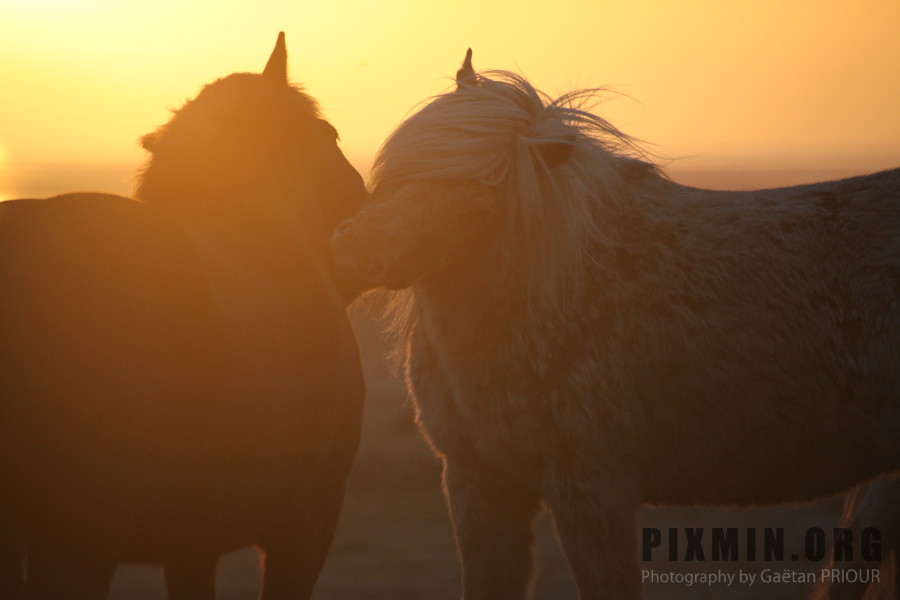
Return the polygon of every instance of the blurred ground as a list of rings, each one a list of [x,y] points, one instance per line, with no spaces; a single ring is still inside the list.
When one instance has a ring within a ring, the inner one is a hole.
[[[353,317],[363,356],[368,391],[362,445],[350,482],[343,515],[329,560],[317,588],[315,600],[451,600],[459,598],[459,569],[449,520],[440,488],[440,468],[412,423],[412,413],[401,381],[391,375],[383,358],[389,344],[380,337],[379,325],[356,310]],[[808,506],[784,506],[755,510],[644,509],[642,526],[666,529],[670,527],[784,527],[786,540],[802,540],[807,527],[831,528],[835,523],[839,502],[833,499]],[[748,585],[687,586],[669,583],[645,585],[647,600],[792,600],[806,597],[808,585],[783,583]],[[535,600],[574,600],[578,598],[564,559],[558,551],[548,516],[543,515],[538,524],[540,573],[535,592]],[[259,585],[256,553],[250,549],[223,557],[219,570],[218,597],[222,600],[255,600]],[[165,597],[160,567],[128,566],[119,569],[110,598],[117,600],[161,600]],[[773,565],[764,563],[668,562],[662,550],[654,561],[642,565],[657,572],[758,572]],[[774,564],[775,569],[819,570],[822,564],[792,563]]]

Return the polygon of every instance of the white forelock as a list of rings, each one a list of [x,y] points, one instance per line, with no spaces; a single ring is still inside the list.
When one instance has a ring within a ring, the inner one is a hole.
[[[624,191],[618,168],[624,161],[644,160],[647,155],[634,140],[588,110],[604,90],[581,90],[554,99],[535,89],[523,76],[503,71],[489,71],[479,76],[478,85],[465,85],[431,100],[399,126],[380,148],[373,171],[372,185],[397,184],[414,181],[475,181],[498,188],[504,207],[505,230],[497,232],[501,242],[516,250],[509,255],[521,264],[507,272],[523,273],[524,281],[515,282],[527,298],[531,313],[566,310],[565,304],[579,294],[593,243],[605,241],[601,221],[603,204],[618,202]],[[550,167],[544,157],[544,149],[558,150],[563,146],[571,147],[571,155],[560,165]]]

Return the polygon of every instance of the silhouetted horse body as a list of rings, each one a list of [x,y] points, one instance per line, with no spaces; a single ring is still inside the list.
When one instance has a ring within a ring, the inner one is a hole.
[[[358,447],[363,385],[356,345],[330,265],[326,242],[333,225],[353,212],[366,196],[362,181],[337,148],[335,130],[319,117],[314,101],[287,83],[285,45],[281,36],[263,75],[235,74],[209,85],[143,144],[154,154],[141,176],[137,201],[103,194],[73,194],[45,200],[21,200],[0,204],[0,425],[0,469],[0,596],[30,598],[103,598],[117,562],[165,562],[170,598],[211,599],[218,555],[254,543],[266,553],[262,598],[308,598],[327,554],[343,499],[344,483]],[[27,554],[27,578],[23,580],[22,558]]]
[[[462,560],[465,599],[523,600],[529,594],[531,570],[531,522],[542,503],[549,509],[583,599],[639,599],[641,591],[635,529],[640,503],[729,505],[801,501],[842,490],[900,466],[900,170],[809,186],[738,193],[686,188],[664,178],[625,134],[576,105],[585,93],[550,100],[515,73],[495,72],[478,78],[467,58],[455,91],[439,96],[401,124],[384,145],[375,163],[373,199],[354,218],[338,226],[332,242],[336,265],[370,285],[404,290],[394,296],[394,315],[419,424],[445,462],[445,487]]]

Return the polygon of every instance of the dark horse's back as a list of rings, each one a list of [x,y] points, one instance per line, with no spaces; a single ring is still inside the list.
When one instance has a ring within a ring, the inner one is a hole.
[[[27,541],[29,554],[47,549],[77,553],[78,549],[66,547],[76,540],[117,554],[153,506],[163,504],[171,471],[191,452],[202,424],[228,390],[221,376],[229,359],[224,330],[194,248],[187,234],[152,207],[114,195],[74,194],[48,199],[0,202],[0,470],[0,542],[7,557]]]

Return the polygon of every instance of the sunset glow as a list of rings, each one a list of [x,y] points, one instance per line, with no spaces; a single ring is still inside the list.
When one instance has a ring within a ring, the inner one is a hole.
[[[239,8],[209,1],[124,3],[107,0],[4,0],[0,6],[0,68],[4,82],[0,120],[0,140],[11,164],[117,162],[137,164],[143,156],[135,140],[168,119],[167,109],[177,107],[205,83],[234,71],[260,71],[278,30],[286,30],[291,76],[319,100],[326,116],[339,130],[347,156],[364,171],[381,141],[418,101],[447,89],[467,47],[474,48],[475,69],[498,68],[520,71],[551,96],[579,87],[609,86],[628,97],[602,104],[598,110],[618,127],[651,143],[664,156],[676,159],[671,168],[846,168],[870,171],[900,163],[900,76],[900,41],[896,36],[900,4],[884,0],[804,2],[799,1],[740,4],[705,1],[674,3],[659,1],[585,3],[573,9],[535,1],[486,3],[469,0],[439,5],[402,0],[350,1],[318,5],[267,0]]]

